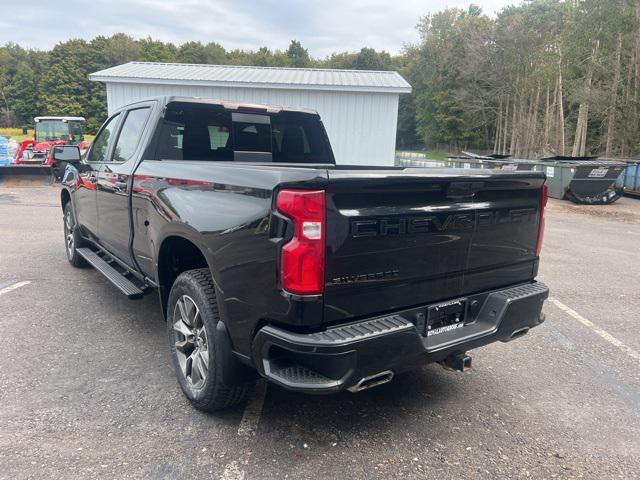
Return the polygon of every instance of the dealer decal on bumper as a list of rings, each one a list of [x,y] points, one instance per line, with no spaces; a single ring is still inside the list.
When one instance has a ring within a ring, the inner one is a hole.
[[[427,335],[428,337],[455,330],[463,327],[465,323],[459,322],[461,323],[457,323],[448,325],[431,330],[427,330]]]

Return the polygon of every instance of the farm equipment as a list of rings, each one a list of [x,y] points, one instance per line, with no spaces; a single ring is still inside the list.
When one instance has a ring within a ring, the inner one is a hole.
[[[24,140],[20,145],[16,158],[15,163],[21,165],[44,165],[53,166],[53,160],[50,153],[53,146],[64,145],[77,145],[82,149],[86,149],[86,142],[84,140],[84,127],[85,119],[81,117],[53,116],[34,117],[35,127],[33,140]]]

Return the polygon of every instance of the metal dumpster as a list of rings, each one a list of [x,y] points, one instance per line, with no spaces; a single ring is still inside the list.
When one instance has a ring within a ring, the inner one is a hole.
[[[468,168],[491,169],[514,170],[544,170],[541,166],[537,167],[537,162],[529,160],[510,159],[510,155],[492,155],[486,156],[465,152],[460,155],[452,155],[443,160],[428,159],[424,154],[416,152],[397,152],[395,165],[399,166],[412,167],[426,167],[430,168],[437,167],[470,169]]]
[[[487,165],[493,168],[504,170],[519,171],[543,171],[544,167],[536,160],[512,158],[512,156],[507,154],[494,154],[483,156],[476,155],[469,152],[463,152],[465,155],[480,159]]]
[[[493,157],[475,154],[468,152],[462,151],[460,155],[456,155],[448,156],[446,160],[448,166],[452,168],[461,168],[466,169],[470,168],[491,169],[499,168],[502,164]]]
[[[442,168],[449,166],[445,160],[429,159],[423,152],[403,151],[397,151],[395,157],[395,166],[405,167]]]
[[[503,154],[480,155],[469,152],[463,151],[462,155],[449,157],[447,158],[461,163],[460,168],[489,168],[516,171],[542,171],[543,167],[536,160],[520,159],[511,158],[511,155]]]
[[[543,167],[537,162],[533,160],[523,159],[504,159],[506,160],[501,160],[502,164],[499,168],[503,170],[522,171],[543,171]]]
[[[450,156],[444,161],[431,161],[424,157],[419,160],[414,157],[397,159],[397,164],[403,166],[422,166],[426,167],[441,166],[467,169],[472,168],[529,171],[543,171],[546,175],[551,198],[571,200],[575,203],[596,204],[609,204],[621,197],[625,188],[629,191],[633,188],[640,189],[640,167],[636,164],[630,168],[624,162],[608,160],[600,160],[595,157],[574,157],[562,156],[550,157],[539,160],[521,159],[513,159],[506,155],[479,155],[463,151],[460,155]],[[626,167],[630,171],[624,180],[622,174]]]
[[[540,162],[547,176],[546,183],[549,189],[549,196],[560,199],[568,199],[575,203],[592,204],[611,204],[623,195],[623,188],[620,178],[625,166],[623,162],[608,160],[599,160],[595,157],[572,157],[558,156],[542,159]]]
[[[396,153],[395,158],[395,165],[405,167],[443,168],[494,168],[494,166],[479,158],[471,158],[467,156],[451,156],[444,159],[429,159],[425,154],[418,152],[405,152],[401,151]]]
[[[626,161],[626,167],[623,174],[623,182],[624,193],[628,195],[636,196],[640,196],[640,161],[632,161]]]

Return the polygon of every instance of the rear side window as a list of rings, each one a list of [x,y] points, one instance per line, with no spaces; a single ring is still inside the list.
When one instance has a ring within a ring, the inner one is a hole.
[[[233,160],[233,150],[231,144],[231,134],[232,122],[230,113],[211,105],[174,103],[168,106],[160,126],[156,158],[162,160]]]
[[[118,138],[113,154],[113,162],[123,162],[129,160],[134,154],[139,143],[147,120],[149,116],[150,108],[139,108],[128,112],[121,129]]]
[[[208,126],[209,131],[210,145],[211,150],[216,150],[226,148],[229,142],[230,132],[227,126],[217,126]]]
[[[323,127],[318,119],[308,115],[298,116],[294,113],[284,114],[275,120],[272,127],[274,146],[273,150],[274,154],[274,161],[324,163],[320,160],[324,154],[324,144],[325,140]]]
[[[334,163],[322,124],[317,115],[300,112],[260,113],[231,112],[218,105],[174,102],[168,105],[158,132],[156,158],[160,160],[191,160],[246,161],[304,163]]]

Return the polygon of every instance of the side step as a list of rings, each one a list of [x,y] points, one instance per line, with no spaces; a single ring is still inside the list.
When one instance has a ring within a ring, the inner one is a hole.
[[[78,248],[77,253],[81,256],[92,266],[103,275],[116,287],[125,295],[130,299],[134,299],[141,298],[145,293],[93,251],[88,248]]]

